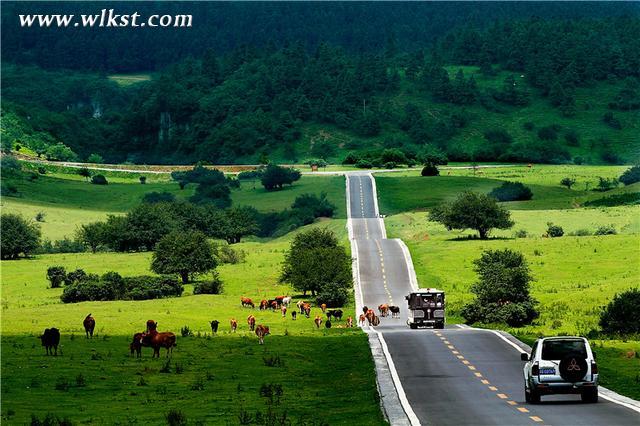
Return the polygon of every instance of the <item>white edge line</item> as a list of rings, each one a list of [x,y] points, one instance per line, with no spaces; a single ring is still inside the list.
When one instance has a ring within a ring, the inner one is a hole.
[[[404,242],[400,239],[395,239],[400,246],[403,252],[405,258],[405,262],[407,266],[410,283],[415,292],[418,288],[417,277],[409,249]]]
[[[636,401],[632,399],[619,394],[604,387],[600,385],[600,390],[605,392],[606,394],[600,393],[600,397],[609,401],[616,404],[623,406],[636,412],[640,413],[640,402]],[[523,349],[499,332],[495,330],[482,329],[470,327],[467,329],[475,330],[488,331],[494,334],[514,348],[521,353],[529,353]]]
[[[345,174],[346,189],[347,213],[347,223],[348,237],[350,241],[354,239],[352,223],[351,222],[351,217],[350,194],[350,178],[348,174]],[[352,251],[352,257],[354,254]],[[352,250],[353,252],[353,247]]]
[[[392,358],[389,352],[388,347],[382,333],[376,330],[373,330],[377,335],[379,339],[392,376],[401,404],[412,426],[420,426],[421,424],[411,407],[410,403],[409,403],[403,388]]]
[[[371,179],[373,197],[374,209],[375,214],[378,219],[379,223],[379,227],[381,231],[381,239],[387,239],[386,226],[385,228],[384,220],[380,217],[378,201],[377,192],[377,188],[375,179],[372,173],[368,173],[368,177]]]

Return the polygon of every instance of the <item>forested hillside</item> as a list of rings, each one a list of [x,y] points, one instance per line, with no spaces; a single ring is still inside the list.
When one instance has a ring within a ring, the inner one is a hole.
[[[266,159],[284,162],[299,162],[312,157],[337,162],[380,158],[382,149],[401,149],[401,156],[418,159],[423,152],[440,152],[457,161],[511,161],[565,163],[626,163],[639,161],[640,150],[640,18],[631,13],[626,17],[570,19],[510,19],[474,26],[457,27],[439,36],[434,22],[429,36],[436,40],[424,49],[406,42],[407,35],[393,34],[363,49],[334,35],[311,49],[309,37],[269,44],[247,44],[231,49],[229,45],[201,47],[192,56],[142,78],[126,80],[95,71],[72,72],[6,63],[2,70],[3,108],[3,143],[53,159],[148,163],[255,163]],[[310,10],[291,4],[296,13]],[[391,22],[404,22],[409,18],[396,16]],[[520,6],[510,5],[499,10],[515,10]],[[353,13],[358,7],[342,5]],[[26,62],[16,54],[13,62]],[[403,13],[415,6],[399,7]],[[294,24],[288,30],[302,31]]]

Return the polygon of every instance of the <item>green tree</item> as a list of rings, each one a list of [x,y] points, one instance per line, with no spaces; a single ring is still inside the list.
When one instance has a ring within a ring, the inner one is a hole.
[[[510,229],[514,224],[510,217],[509,211],[497,204],[497,202],[494,198],[484,194],[480,194],[469,191],[466,191],[461,194],[453,202],[440,204],[432,209],[429,215],[429,220],[442,223],[448,230],[457,229],[473,229],[477,230],[481,239],[486,239],[492,229],[496,228],[501,229]]]
[[[1,214],[0,226],[2,233],[0,240],[0,250],[2,259],[16,259],[22,254],[26,257],[40,246],[41,231],[38,225],[25,219],[20,215],[8,213]]]
[[[257,211],[251,207],[234,207],[225,211],[225,222],[223,226],[222,232],[226,241],[230,244],[239,243],[244,236],[255,234],[259,231],[259,227],[256,218],[258,215]]]
[[[156,246],[152,258],[151,269],[158,274],[178,274],[181,278],[183,283],[187,283],[194,274],[204,274],[214,269],[217,265],[213,253],[212,248],[206,237],[202,232],[196,231],[173,231],[162,238]]]
[[[564,177],[560,182],[561,185],[566,187],[569,189],[576,183],[576,179],[569,177]]]
[[[91,172],[88,168],[84,167],[79,169],[78,170],[78,175],[79,175],[85,178],[86,181],[88,181],[91,176]]]
[[[105,176],[100,174],[98,174],[91,177],[91,183],[97,185],[106,185],[109,183],[108,182]]]
[[[640,165],[635,165],[628,169],[619,177],[619,181],[625,185],[630,185],[637,182],[640,182]]]
[[[90,248],[94,254],[100,246],[103,245],[106,239],[106,224],[103,222],[93,222],[95,223],[83,224],[77,229],[76,236],[77,240]]]
[[[48,147],[45,153],[48,160],[67,161],[73,161],[77,159],[76,155],[70,148],[65,145],[61,143],[57,143]]]
[[[59,288],[66,279],[66,269],[62,266],[50,266],[47,270],[47,278],[51,284],[51,288]]]
[[[300,179],[301,175],[297,169],[283,167],[273,164],[269,164],[264,170],[261,179],[262,185],[269,191],[282,188],[285,184],[292,185],[296,181]]]
[[[601,313],[599,323],[605,333],[627,335],[640,333],[640,289],[634,288],[620,294],[616,294],[615,296]]]
[[[89,163],[103,163],[104,161],[103,157],[101,155],[94,153],[92,153],[92,154],[88,156],[87,161]]]

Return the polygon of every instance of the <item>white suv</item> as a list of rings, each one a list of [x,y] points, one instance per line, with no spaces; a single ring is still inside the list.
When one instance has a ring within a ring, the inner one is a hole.
[[[559,394],[581,394],[582,401],[594,403],[598,401],[598,382],[599,378],[595,355],[592,351],[586,338],[579,337],[551,337],[537,340],[533,345],[531,355],[525,353],[521,354],[521,360],[527,361],[524,367],[525,395],[526,401],[530,403],[539,403],[542,395]]]

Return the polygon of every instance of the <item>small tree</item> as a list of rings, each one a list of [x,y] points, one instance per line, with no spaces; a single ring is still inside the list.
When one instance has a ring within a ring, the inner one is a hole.
[[[26,257],[40,246],[41,231],[38,225],[27,220],[21,216],[16,214],[1,214],[0,227],[2,231],[2,235],[0,239],[0,251],[2,259],[16,259],[22,254]]]
[[[230,244],[239,243],[242,237],[257,233],[259,230],[258,224],[256,219],[258,215],[257,211],[253,208],[249,207],[235,207],[226,211],[225,214],[226,220],[222,232],[226,241]]]
[[[98,154],[92,153],[94,154],[89,155],[88,159],[87,157],[87,162],[92,163],[103,163],[103,157]]]
[[[506,249],[484,251],[479,259],[474,260],[475,271],[478,275],[478,281],[472,285],[471,290],[476,296],[475,300],[463,308],[462,313],[468,323],[482,322],[486,323],[499,322],[504,322],[511,326],[520,326],[530,322],[538,316],[538,312],[534,308],[537,302],[530,296],[529,291],[530,282],[533,280],[526,260],[521,253]]]
[[[106,239],[106,224],[103,222],[95,222],[93,223],[85,224],[81,225],[76,232],[76,239],[91,249],[92,253],[96,253],[98,247],[104,243]]]
[[[566,187],[569,189],[576,183],[576,179],[568,177],[564,177],[560,182],[561,185]]]
[[[145,176],[141,176],[140,175],[139,180],[141,184],[146,184],[146,182],[147,178]]]
[[[444,203],[433,208],[429,215],[429,220],[442,223],[448,230],[457,229],[473,229],[477,230],[481,239],[486,239],[492,229],[496,228],[501,229],[510,229],[514,224],[510,217],[509,211],[498,205],[496,200],[488,195],[465,191],[454,201],[450,203]]]
[[[261,181],[266,190],[271,191],[271,190],[280,189],[286,184],[290,185],[294,182],[300,179],[301,175],[299,171],[295,169],[278,166],[270,163],[265,169],[262,175]]]
[[[92,184],[101,185],[106,185],[109,183],[108,182],[105,176],[100,174],[92,176],[91,181]]]
[[[91,176],[91,173],[89,169],[85,167],[78,169],[78,174],[83,177],[84,177],[87,182]]]
[[[179,274],[183,283],[187,283],[191,275],[206,273],[212,270],[217,266],[212,249],[204,234],[198,231],[174,231],[165,236],[158,242],[152,257],[151,269],[158,274]]]
[[[619,181],[625,185],[630,185],[637,182],[640,182],[640,165],[635,165],[628,169],[620,176]]]
[[[608,178],[598,177],[598,183],[597,187],[599,191],[604,192],[605,192],[614,188],[617,186],[617,180],[613,178],[609,179]]]
[[[640,333],[640,289],[635,288],[615,296],[605,309],[601,313],[599,323],[605,333],[627,335]]]
[[[439,174],[439,170],[435,164],[431,163],[425,165],[422,170],[421,172],[421,176],[425,177],[434,176],[438,176]]]
[[[549,237],[553,238],[560,237],[564,235],[564,231],[562,227],[560,226],[554,225],[553,223],[549,222],[547,224],[547,230],[546,235]]]
[[[66,271],[64,267],[60,266],[52,266],[47,269],[47,278],[51,284],[51,288],[59,288],[66,279]]]

